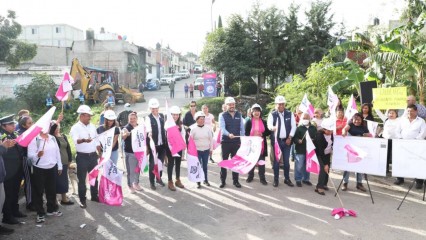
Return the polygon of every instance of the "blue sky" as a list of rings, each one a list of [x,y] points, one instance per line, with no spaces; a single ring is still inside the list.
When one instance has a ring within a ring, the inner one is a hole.
[[[238,13],[245,16],[250,9],[255,0],[215,0],[212,9],[211,0],[141,0],[137,1],[131,0],[110,1],[92,0],[75,0],[71,1],[53,0],[36,1],[32,0],[0,0],[0,15],[5,15],[8,9],[16,11],[18,16],[17,21],[23,25],[42,24],[54,24],[65,23],[83,30],[91,28],[98,32],[102,26],[107,31],[127,36],[128,41],[147,47],[155,47],[156,42],[162,42],[165,46],[169,45],[173,49],[179,52],[185,53],[189,51],[196,53],[201,52],[206,34],[211,28],[211,10],[213,14],[213,20],[217,21],[219,13],[225,25],[227,17],[234,13]],[[334,0],[332,7],[336,22],[344,22],[348,29],[373,23],[373,17],[379,17],[382,24],[390,19],[397,19],[404,4],[404,0]],[[292,1],[284,0],[262,0],[258,2],[264,7],[274,5],[283,10],[287,10]],[[301,6],[302,13],[310,4],[311,0],[296,0]]]

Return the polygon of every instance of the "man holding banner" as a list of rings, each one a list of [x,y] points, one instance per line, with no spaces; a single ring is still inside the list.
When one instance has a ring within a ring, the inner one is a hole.
[[[239,136],[245,136],[244,122],[243,118],[240,112],[235,110],[235,101],[233,97],[228,97],[225,99],[225,103],[227,106],[227,111],[221,114],[219,119],[222,136],[221,140],[222,156],[222,160],[227,160],[235,156],[241,144]],[[220,188],[224,188],[226,184],[227,169],[222,167],[220,175],[221,183]],[[233,181],[233,185],[238,188],[241,188],[241,184],[239,182],[239,174],[236,172],[232,172]]]
[[[267,125],[270,130],[277,133],[275,138],[275,134],[271,134],[271,144],[275,144],[276,140],[282,153],[284,165],[284,183],[291,187],[295,186],[290,179],[289,172],[290,168],[289,159],[292,140],[296,130],[296,124],[294,116],[291,112],[285,109],[286,100],[285,100],[284,96],[277,96],[275,99],[275,111],[268,115]],[[275,160],[273,165],[274,173],[274,181],[273,186],[278,188],[279,174],[279,159]]]
[[[98,158],[97,149],[100,153],[100,149],[97,138],[98,134],[97,133],[96,128],[90,121],[93,114],[89,106],[85,105],[79,105],[81,106],[76,110],[79,115],[79,121],[71,127],[70,133],[75,145],[77,154],[76,156],[77,170],[78,168],[77,176],[79,181],[78,184],[78,192],[80,200],[80,208],[87,208],[86,199],[86,177],[87,173],[91,172],[93,168],[98,164]],[[94,186],[90,186],[91,198],[92,201],[99,202],[98,195],[98,182],[96,178]]]

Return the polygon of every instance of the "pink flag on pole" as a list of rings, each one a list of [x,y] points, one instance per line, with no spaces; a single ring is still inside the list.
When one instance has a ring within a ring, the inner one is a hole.
[[[168,107],[168,102],[167,99],[165,104],[166,108],[166,111],[167,119],[165,123],[165,129],[167,133],[167,139],[172,156],[179,152],[186,148],[185,140],[184,140],[182,135],[178,127],[174,121]]]
[[[274,135],[275,135],[274,143],[274,147],[275,161],[279,162],[281,158],[282,154],[281,150],[278,143],[278,136],[277,132],[279,131],[275,131]]]
[[[320,170],[320,165],[315,151],[315,147],[309,134],[308,132],[306,135],[306,171],[309,172],[316,174],[319,174]]]
[[[145,126],[143,125],[139,125],[131,131],[131,135],[132,149],[137,160],[138,160],[138,164],[135,169],[134,171],[138,174],[141,170],[145,170],[146,166],[147,166],[146,147],[146,135]]]
[[[188,143],[187,158],[187,160],[188,180],[192,182],[201,182],[205,180],[205,177],[203,169],[198,158],[198,154],[195,143],[192,137],[189,137]]]
[[[60,101],[64,101],[68,100],[68,94],[72,89],[72,83],[68,72],[65,72],[63,79],[55,95],[58,100]]]
[[[99,202],[112,206],[121,206],[123,201],[122,186],[121,187],[122,177],[123,173],[117,169],[116,165],[111,160],[107,160],[103,165],[103,171],[100,182],[99,189]]]
[[[28,147],[29,143],[42,131],[45,133],[48,133],[50,128],[50,124],[54,113],[56,109],[57,108],[53,106],[35,123],[28,129],[17,138],[16,141],[20,146],[24,147]]]
[[[327,92],[327,104],[329,107],[329,109],[331,117],[334,117],[335,115],[336,108],[339,100],[338,97],[333,91],[331,87],[332,86],[329,86]]]
[[[314,117],[314,107],[310,102],[307,97],[307,94],[305,94],[300,105],[299,106],[299,110],[303,112],[305,112],[309,114],[311,118]]]
[[[158,180],[160,180],[160,174],[159,172],[160,170],[158,165],[159,163],[158,157],[155,146],[154,141],[155,140],[151,139],[149,145],[150,145],[151,153],[153,157],[154,161],[154,167],[153,171],[152,171],[154,175],[155,175]]]
[[[213,143],[213,150],[217,149],[217,147],[219,147],[221,143],[221,130],[219,130],[218,132],[217,130],[215,137],[215,141]]]
[[[357,107],[355,99],[352,94],[348,102],[348,104],[347,108],[345,112],[345,116],[348,120],[352,118],[355,113],[358,113]]]
[[[261,153],[263,138],[256,136],[241,136],[241,144],[235,156],[228,160],[224,160],[218,163],[219,166],[225,168],[232,170],[233,172],[237,172],[241,174],[246,174],[255,166],[259,159]]]

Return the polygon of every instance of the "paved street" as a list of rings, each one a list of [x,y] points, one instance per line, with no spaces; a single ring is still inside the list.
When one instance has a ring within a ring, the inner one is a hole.
[[[412,190],[400,210],[396,210],[411,182],[407,179],[405,185],[399,187],[392,184],[394,178],[369,177],[375,204],[371,202],[370,195],[356,190],[353,174],[349,184],[349,191],[341,193],[341,198],[345,207],[354,210],[358,213],[357,217],[346,217],[336,221],[330,214],[332,209],[341,207],[339,200],[333,193],[334,189],[331,182],[327,185],[331,188],[323,197],[314,192],[314,186],[295,187],[291,188],[283,184],[282,169],[279,188],[274,188],[271,183],[273,178],[271,166],[267,160],[267,176],[268,186],[260,185],[256,170],[254,181],[249,184],[245,182],[246,176],[240,176],[241,189],[234,188],[229,172],[226,186],[223,190],[218,187],[220,170],[216,164],[209,163],[208,177],[212,186],[197,189],[195,183],[189,182],[186,178],[187,173],[186,162],[181,167],[185,189],[179,189],[175,192],[170,191],[165,187],[158,186],[156,191],[150,190],[147,175],[142,175],[140,179],[144,191],[134,194],[130,194],[126,185],[126,175],[123,176],[124,205],[120,207],[113,207],[88,201],[88,208],[83,210],[77,205],[60,207],[64,214],[61,218],[48,217],[41,227],[36,226],[34,213],[25,219],[26,224],[14,227],[17,233],[4,239],[183,239],[247,239],[251,240],[294,239],[426,239],[426,202],[422,201],[423,190]],[[170,104],[181,106],[188,103],[189,99],[184,99],[183,84],[192,80],[183,80],[176,83],[175,98]],[[168,86],[163,86],[162,91],[145,92],[146,99],[157,97],[164,108],[162,99],[169,97]],[[148,102],[136,104],[133,109],[138,111],[140,116],[146,115]],[[340,172],[333,172],[330,179],[337,185],[343,176]],[[219,148],[213,156],[217,163],[220,159]],[[314,185],[317,180],[316,175],[311,175]],[[167,174],[163,173],[163,182],[167,180]],[[120,158],[118,167],[123,168]],[[117,112],[123,107],[117,106]],[[198,91],[193,94],[199,96]],[[295,169],[292,162],[291,169]]]

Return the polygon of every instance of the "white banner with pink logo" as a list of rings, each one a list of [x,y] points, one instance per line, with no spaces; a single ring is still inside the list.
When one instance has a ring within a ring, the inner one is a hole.
[[[106,160],[108,161],[104,161],[102,174],[99,187],[99,201],[102,203],[113,206],[121,206],[122,204],[123,198],[121,182],[122,182],[122,176],[123,174],[111,160]]]
[[[320,164],[317,157],[315,150],[315,147],[311,138],[309,134],[306,134],[306,171],[311,173],[318,174],[319,174],[320,170]]]
[[[188,180],[192,182],[201,182],[205,180],[205,177],[202,166],[198,158],[198,155],[195,143],[192,137],[190,137],[188,141],[187,160]]]
[[[228,160],[223,160],[217,164],[221,167],[226,168],[238,173],[243,174],[247,174],[256,164],[258,160],[261,153],[263,138],[256,136],[241,136],[241,145],[237,152],[235,156]]]
[[[299,106],[299,110],[303,112],[305,112],[309,114],[312,119],[314,116],[314,107],[308,99],[307,94],[305,94]]]
[[[148,170],[147,158],[146,153],[147,148],[146,147],[147,143],[146,142],[146,130],[144,125],[139,125],[131,131],[131,137],[132,149],[134,153],[134,154],[138,161],[138,165],[136,167],[134,171],[138,173],[142,170],[143,172],[147,172]]]
[[[388,140],[381,138],[360,137],[346,136],[348,137],[339,136],[335,136],[333,147],[333,158],[332,169],[347,171],[382,176],[386,176],[387,152],[388,144]]]
[[[98,135],[98,140],[100,144],[102,151],[100,158],[98,162],[98,165],[93,168],[91,172],[90,171],[88,175],[89,179],[89,183],[91,186],[95,186],[96,180],[99,174],[99,170],[102,166],[102,164],[110,159],[113,146],[113,142],[115,130],[115,128],[112,128]]]

